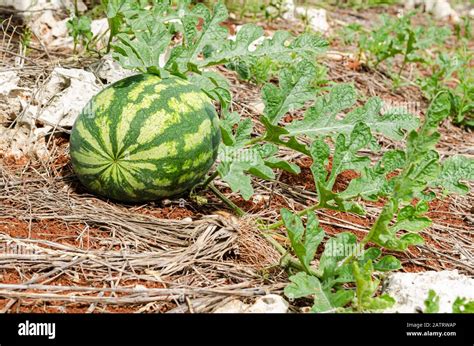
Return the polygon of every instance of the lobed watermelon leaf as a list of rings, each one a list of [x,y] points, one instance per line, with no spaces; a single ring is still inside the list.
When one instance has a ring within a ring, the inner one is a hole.
[[[316,312],[328,312],[344,306],[352,300],[354,293],[352,290],[348,290],[340,289],[333,293],[330,291],[323,288],[320,281],[317,277],[309,275],[303,272],[299,272],[289,278],[291,283],[285,287],[284,292],[287,297],[291,299],[295,299],[303,297],[312,296],[314,301],[311,311]]]
[[[469,193],[469,187],[460,181],[464,180],[465,181],[474,180],[474,159],[459,155],[453,156],[443,161],[440,174],[436,180],[430,184],[433,186],[438,186],[444,188],[448,192],[463,194]]]
[[[266,84],[262,90],[262,98],[265,105],[264,115],[272,125],[276,125],[286,113],[300,108],[304,106],[305,102],[309,101],[315,98],[318,87],[313,84],[317,71],[316,67],[309,61],[303,60],[295,67],[289,67],[282,70],[279,76],[279,88],[272,84]]]
[[[443,92],[438,94],[430,106],[423,124],[418,131],[413,131],[408,135],[407,148],[404,154],[404,163],[402,171],[393,178],[389,200],[385,205],[379,217],[374,224],[366,240],[387,248],[404,251],[409,245],[422,244],[424,238],[411,232],[417,232],[430,225],[431,220],[420,215],[427,211],[427,206],[424,202],[420,202],[415,209],[411,206],[401,207],[403,203],[409,203],[415,198],[421,198],[424,190],[438,177],[441,170],[438,153],[434,149],[440,134],[436,131],[439,123],[449,115],[450,109],[449,93]],[[398,237],[397,232],[402,229],[409,232]],[[397,214],[397,223],[392,226],[390,224]],[[393,163],[395,168],[398,163],[389,162],[388,166]]]
[[[393,109],[384,114],[381,114],[382,102],[379,98],[375,97],[369,99],[364,106],[358,108],[346,115],[343,119],[339,120],[336,117],[340,112],[353,106],[356,100],[356,94],[353,86],[345,84],[338,84],[333,87],[328,94],[317,99],[314,105],[307,110],[303,120],[294,121],[286,127],[290,135],[299,135],[303,134],[311,137],[327,135],[337,133],[350,133],[356,124],[362,122],[368,126],[373,132],[380,133],[390,138],[397,140],[401,140],[408,132],[417,128],[419,122],[417,118],[401,109]]]
[[[134,38],[130,38],[127,34],[121,33],[116,36],[118,41],[113,44],[114,52],[112,54],[124,68],[131,69],[136,69],[144,73],[149,72],[153,72],[162,76],[163,74],[160,64],[160,56],[165,52],[171,41],[171,35],[163,24],[157,22],[152,24],[148,24],[146,31],[137,31]]]
[[[304,227],[300,218],[288,210],[284,208],[281,211],[282,219],[286,228],[292,247],[294,251],[307,273],[311,273],[310,264],[314,257],[317,249],[319,245],[322,241],[325,235],[324,231],[319,225],[319,221],[313,213],[308,214],[308,219],[306,228]]]

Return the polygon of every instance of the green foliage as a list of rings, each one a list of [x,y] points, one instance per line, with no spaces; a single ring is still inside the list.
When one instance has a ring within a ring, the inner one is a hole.
[[[457,297],[454,303],[453,302],[452,312],[455,313],[474,313],[474,300],[469,300],[465,298]]]
[[[466,17],[462,18],[462,23],[456,23],[454,27],[455,34],[457,39],[460,40],[468,40],[472,39],[473,35],[472,21],[470,17],[468,16],[464,16]]]
[[[241,194],[244,199],[248,200],[253,195],[254,191],[251,182],[250,174],[262,179],[275,179],[275,174],[272,169],[282,169],[294,174],[298,174],[300,170],[298,166],[278,158],[274,155],[278,153],[278,147],[272,143],[247,145],[252,142],[250,138],[253,128],[253,124],[250,119],[240,120],[240,116],[236,113],[228,113],[225,119],[221,120],[221,131],[224,145],[219,146],[220,151],[219,155],[220,163],[217,168],[218,173],[224,181],[228,183],[232,190]]]
[[[461,297],[457,297],[453,303],[452,308],[452,313],[474,313],[474,300],[470,300]],[[439,309],[439,304],[440,298],[434,290],[430,289],[428,293],[428,297],[425,299],[424,304],[425,308],[423,312],[426,313],[438,313],[440,308]]]
[[[327,43],[318,36],[307,34],[294,38],[287,32],[277,31],[272,38],[265,39],[258,45],[255,41],[263,36],[263,29],[253,24],[244,25],[233,40],[228,39],[228,30],[220,24],[229,17],[226,7],[221,3],[216,3],[212,10],[200,3],[190,7],[188,2],[180,2],[179,7],[175,9],[164,2],[154,6],[152,11],[146,10],[130,0],[120,7],[112,7],[107,13],[111,27],[111,33],[119,39],[119,43],[113,45],[115,57],[127,68],[136,68],[143,72],[150,71],[160,74],[163,69],[174,74],[185,74],[189,72],[200,72],[202,68],[217,65],[230,64],[244,76],[249,73],[251,67],[261,73],[261,69],[270,69],[279,62],[289,62],[298,57],[312,58],[326,47]],[[183,37],[182,42],[170,46],[170,35],[179,32]],[[157,56],[169,52],[169,57],[164,66],[160,66]],[[257,77],[266,79],[266,75]],[[167,52],[167,48],[172,48]]]
[[[78,43],[85,47],[88,43],[92,40],[93,34],[91,30],[91,23],[92,21],[90,17],[86,16],[74,16],[66,23],[69,34],[73,37],[74,47],[74,52],[76,52],[77,47]]]
[[[341,35],[345,43],[356,43],[359,50],[359,57],[363,62],[366,57],[369,65],[378,67],[383,61],[391,74],[393,70],[393,63],[398,55],[402,58],[397,75],[392,75],[394,87],[400,85],[402,78],[402,73],[407,65],[411,63],[416,63],[420,66],[429,70],[430,74],[422,73],[415,80],[430,101],[441,91],[447,90],[451,93],[452,103],[451,111],[454,123],[469,126],[474,126],[474,74],[471,65],[473,54],[467,47],[466,38],[470,38],[471,32],[470,21],[466,20],[455,27],[455,33],[458,38],[459,46],[454,53],[449,54],[443,51],[446,41],[451,34],[451,30],[447,27],[440,27],[431,22],[428,26],[415,26],[411,24],[412,13],[407,14],[398,18],[385,15],[381,17],[381,23],[370,30],[364,29],[361,25],[355,24],[349,25],[342,30]]]
[[[374,242],[381,246],[396,250],[405,250],[408,246],[422,243],[423,239],[417,233],[430,224],[429,219],[422,216],[428,209],[427,204],[421,200],[416,207],[408,206],[414,198],[419,199],[426,188],[436,181],[441,171],[441,166],[438,153],[433,149],[441,136],[437,131],[438,124],[449,115],[450,107],[449,93],[440,93],[435,99],[428,110],[425,121],[417,131],[411,131],[407,139],[407,147],[403,154],[404,158],[404,164],[400,173],[391,179],[388,196],[388,200],[379,217],[372,227],[367,240]],[[398,238],[397,233],[401,230],[407,231]],[[391,224],[395,217],[397,216],[395,224]]]
[[[31,29],[29,27],[25,27],[20,37],[20,41],[23,49],[24,49],[25,55],[31,43],[32,33]]]
[[[377,163],[371,164],[369,159],[357,153],[372,144],[372,137],[369,127],[363,122],[355,122],[350,133],[342,130],[336,137],[328,131],[326,139],[335,139],[333,154],[326,141],[316,136],[310,147],[310,154],[313,160],[312,170],[319,197],[319,203],[310,209],[324,208],[363,213],[363,208],[354,202],[355,197],[374,201],[382,197],[386,198],[385,206],[365,238],[359,243],[351,233],[343,233],[327,241],[317,269],[310,267],[311,261],[321,241],[316,235],[323,235],[323,230],[317,230],[317,221],[309,211],[306,230],[300,218],[282,209],[282,218],[293,249],[305,272],[290,277],[291,283],[285,291],[288,297],[314,296],[315,304],[314,311],[331,311],[341,307],[331,303],[331,294],[343,295],[342,290],[348,290],[340,284],[352,283],[356,288],[350,291],[353,296],[351,308],[360,311],[384,309],[394,304],[394,300],[386,295],[378,295],[379,280],[375,272],[400,269],[400,263],[393,255],[380,258],[381,252],[377,247],[364,250],[362,255],[334,253],[333,248],[362,248],[370,242],[389,249],[402,251],[411,245],[421,244],[424,240],[418,233],[431,225],[431,220],[425,216],[429,205],[423,198],[426,188],[440,186],[447,192],[467,193],[467,187],[460,181],[473,179],[474,169],[472,160],[461,156],[456,156],[441,162],[434,148],[439,139],[438,124],[450,114],[451,105],[449,92],[442,92],[436,96],[427,113],[424,122],[419,126],[414,122],[408,122],[410,130],[407,136],[407,148],[387,151]],[[338,113],[355,102],[352,95],[347,89],[326,98],[326,103],[321,103],[321,107],[327,114]],[[347,169],[360,172],[360,177],[352,180],[346,190],[335,194],[332,190],[336,176]],[[385,133],[401,138],[404,132],[391,130]],[[346,95],[337,102],[329,102],[331,98],[338,99],[337,95]],[[326,169],[330,156],[332,161],[330,173]],[[295,128],[301,128],[302,119]],[[338,127],[338,121],[329,122]],[[387,179],[389,173],[398,173]],[[345,107],[335,107],[343,103]],[[358,109],[351,111],[359,114]],[[295,134],[288,130],[286,134]],[[345,117],[340,122],[344,123]]]
[[[314,99],[316,95],[317,87],[312,84],[317,75],[317,71],[314,65],[307,61],[301,61],[296,67],[296,69],[290,68],[282,70],[279,76],[279,88],[272,84],[266,84],[262,90],[262,98],[265,105],[264,115],[270,123],[276,125],[288,111],[302,108],[306,102]]]
[[[374,247],[363,250],[356,237],[351,233],[341,233],[329,239],[326,243],[317,268],[310,267],[312,260],[325,235],[323,230],[319,227],[317,217],[312,213],[307,214],[306,229],[300,217],[283,208],[281,212],[284,224],[288,233],[292,248],[303,267],[305,272],[299,272],[290,277],[290,283],[285,289],[285,294],[288,298],[293,299],[311,296],[314,302],[312,312],[344,311],[348,312],[354,310],[361,311],[385,309],[393,305],[394,299],[386,295],[375,297],[378,292],[380,280],[376,278],[378,272],[382,272],[401,269],[400,262],[393,256],[381,256],[381,251]]]
[[[228,29],[220,24],[228,18],[227,8],[219,1],[209,10],[202,2],[192,6],[189,1],[181,1],[174,7],[169,1],[127,0],[104,0],[110,31],[109,47],[113,50],[112,55],[123,67],[166,77],[171,74],[187,78],[199,85],[210,97],[219,102],[225,111],[231,101],[228,83],[223,76],[216,77],[217,73],[207,70],[214,65],[224,65],[237,71],[241,78],[263,83],[277,75],[282,68],[290,68],[292,64],[305,61],[314,61],[316,55],[325,50],[327,42],[314,34],[305,34],[295,37],[284,31],[276,31],[272,38],[263,37],[264,33],[262,28],[252,24],[246,24],[241,27],[234,40],[228,38]],[[324,69],[314,67],[323,80]]]
[[[429,290],[428,296],[426,300],[424,302],[425,307],[424,312],[427,313],[438,313],[439,311],[439,302],[440,298],[439,297],[434,290]]]
[[[324,289],[323,288],[319,279],[314,276],[311,276],[303,272],[300,272],[290,277],[290,284],[285,288],[284,292],[287,297],[291,299],[295,299],[303,297],[312,296],[314,303],[312,307],[312,312],[330,312],[343,307],[349,303],[353,298],[353,292],[348,290],[339,290],[334,293]]]
[[[366,310],[382,310],[390,307],[396,302],[393,298],[386,294],[381,295],[377,297],[373,297],[376,295],[380,281],[380,280],[372,278],[373,268],[372,263],[369,259],[361,268],[357,262],[353,262],[353,271],[356,282],[356,298],[357,296],[356,304],[357,310],[361,311]]]
[[[286,209],[282,209],[281,212],[282,219],[286,227],[291,244],[294,251],[303,266],[308,273],[310,273],[310,263],[313,259],[319,245],[324,238],[325,234],[321,227],[319,227],[319,221],[313,213],[308,214],[306,230],[300,218]]]
[[[450,92],[452,101],[452,111],[453,121],[458,124],[474,127],[474,72],[470,65],[474,55],[463,43],[456,51],[450,54],[443,52],[439,53],[430,67],[432,73],[427,77],[421,77],[417,79],[417,83],[429,99],[433,98],[440,90],[447,90]]]
[[[398,17],[393,17],[385,15],[381,15],[381,24],[368,31],[363,31],[360,26],[354,26],[346,28],[346,32],[350,30],[357,32],[351,35],[358,37],[359,50],[367,54],[371,62],[377,66],[384,61],[388,61],[397,56],[403,56],[402,64],[399,71],[399,76],[407,63],[418,62],[425,62],[427,58],[423,53],[423,51],[437,44],[442,44],[449,35],[450,29],[443,27],[438,27],[434,25],[427,28],[419,26],[412,26],[411,19],[413,12],[406,15]]]
[[[444,188],[446,192],[451,193],[465,194],[469,192],[469,187],[460,181],[465,181],[474,180],[474,159],[468,158],[464,156],[458,155],[447,158],[442,164],[441,171],[437,179],[433,183],[434,186],[438,186]]]

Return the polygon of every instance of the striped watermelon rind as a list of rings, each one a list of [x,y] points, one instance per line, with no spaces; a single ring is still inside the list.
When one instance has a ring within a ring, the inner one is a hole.
[[[187,81],[175,76],[165,79],[149,74],[141,74],[125,78],[109,86],[92,98],[75,121],[70,138],[70,152],[73,169],[81,182],[94,193],[113,199],[126,202],[136,202],[153,200],[178,195],[188,190],[201,181],[216,160],[220,138],[218,115],[210,99],[198,87]]]

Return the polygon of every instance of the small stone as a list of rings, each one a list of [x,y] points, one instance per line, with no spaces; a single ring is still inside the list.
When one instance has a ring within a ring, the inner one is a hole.
[[[453,23],[459,22],[459,17],[455,10],[453,9],[448,1],[444,0],[438,0],[435,4],[435,5],[432,11],[435,18],[438,19],[446,19],[444,18],[450,19]]]
[[[11,91],[18,88],[18,84],[20,80],[20,79],[16,72],[14,71],[3,71],[5,72],[0,72],[0,95],[4,95],[5,96],[9,95]]]
[[[281,6],[281,10],[283,19],[288,20],[294,20],[295,18],[294,14],[295,12],[295,5],[293,0],[283,0]]]
[[[80,69],[68,69],[56,67],[54,70],[41,95],[39,95],[39,102],[45,107],[39,111],[36,120],[40,123],[51,126],[71,127],[79,114],[84,107],[91,98],[98,93],[101,89],[96,83],[96,78],[93,73]]]
[[[453,9],[448,0],[405,0],[405,8],[408,10],[418,7],[422,7],[424,12],[432,13],[435,18],[439,20],[448,19],[454,23],[458,23],[460,20],[458,13]]]
[[[114,60],[109,53],[101,58],[101,60],[91,66],[90,69],[95,73],[97,77],[104,81],[107,84],[113,83],[117,81],[132,75],[136,74],[136,72],[129,70],[123,68],[119,63]]]
[[[237,299],[233,300],[218,308],[213,313],[287,313],[289,306],[285,299],[278,295],[274,294],[269,294],[258,298],[257,299],[254,304],[250,305],[244,303]]]
[[[299,18],[305,18],[309,25],[314,31],[326,33],[329,29],[329,25],[327,21],[327,13],[325,9],[320,9],[301,7],[296,7],[296,13]]]
[[[249,107],[250,106],[259,114],[263,114],[265,107],[265,105],[261,99],[259,99],[253,102],[249,103]]]
[[[287,313],[289,305],[287,301],[282,297],[278,295],[274,294],[270,294],[259,298],[257,300],[252,306],[250,306],[246,312],[251,313]]]
[[[264,201],[268,201],[269,197],[270,196],[267,196],[259,194],[255,194],[254,196],[253,194],[252,201],[255,203],[259,203]]]
[[[133,288],[135,292],[136,291],[145,291],[149,289],[143,285],[138,284]]]
[[[215,310],[214,313],[244,313],[248,307],[248,305],[236,299],[231,301],[220,307]]]

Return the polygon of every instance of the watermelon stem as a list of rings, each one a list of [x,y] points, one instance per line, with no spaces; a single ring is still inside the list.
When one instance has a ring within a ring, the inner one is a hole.
[[[245,142],[245,146],[249,146],[255,144],[264,140],[264,137],[262,136],[257,137],[253,138],[246,143]]]
[[[283,246],[274,238],[273,238],[272,234],[266,233],[261,233],[262,237],[266,240],[279,252],[281,256],[280,261],[280,265],[284,268],[293,267],[291,268],[297,269],[303,271],[307,270],[299,261],[292,256],[287,249]],[[321,273],[318,272],[310,268],[310,274],[317,277],[322,277]]]
[[[217,189],[213,183],[209,183],[209,187],[216,196],[220,199],[240,217],[245,215],[245,212],[235,204]]]
[[[303,216],[309,213],[318,209],[322,209],[322,204],[318,203],[296,213],[296,215],[301,216]],[[284,225],[284,223],[281,219],[280,221],[274,223],[266,226],[260,227],[259,226],[260,230],[266,230],[266,231],[278,229]]]
[[[218,171],[216,170],[213,174],[208,177],[201,186],[202,189],[206,189],[209,184],[219,175]]]

